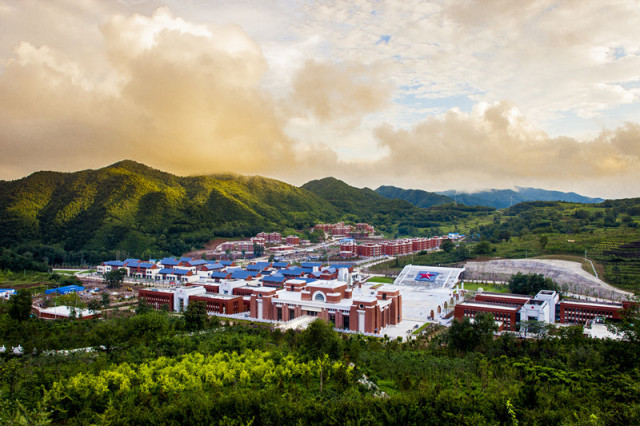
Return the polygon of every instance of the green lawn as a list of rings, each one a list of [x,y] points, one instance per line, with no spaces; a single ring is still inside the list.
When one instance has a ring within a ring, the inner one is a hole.
[[[487,292],[506,293],[510,293],[509,289],[507,285],[491,284],[486,283],[464,282],[464,289],[470,291],[476,291],[480,288]]]
[[[376,282],[380,283],[391,284],[394,282],[395,279],[396,278],[375,276],[376,277],[372,277],[367,281],[370,282]]]

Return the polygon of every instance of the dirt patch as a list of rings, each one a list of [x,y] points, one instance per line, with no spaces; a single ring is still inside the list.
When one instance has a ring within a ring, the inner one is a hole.
[[[229,241],[229,239],[221,238],[217,238],[211,240],[204,245],[204,249],[195,250],[183,254],[184,257],[201,258],[205,255],[206,259],[211,259],[216,248],[221,244],[225,242]]]
[[[483,262],[467,262],[465,266],[464,278],[475,280],[506,281],[516,272],[541,274],[552,279],[566,291],[617,300],[625,300],[633,294],[619,289],[608,284],[583,270],[581,262],[551,259],[502,259]]]

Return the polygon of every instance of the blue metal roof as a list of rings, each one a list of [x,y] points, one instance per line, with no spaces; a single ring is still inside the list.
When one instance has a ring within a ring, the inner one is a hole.
[[[275,283],[281,283],[285,281],[287,279],[283,276],[279,275],[273,275],[265,277],[261,280],[264,282]]]
[[[244,279],[251,278],[255,277],[256,273],[252,271],[249,271],[237,270],[232,273],[231,278],[234,279]]]
[[[194,259],[190,257],[183,257],[179,259],[179,262],[189,262]]]
[[[218,262],[224,266],[231,266],[233,263],[233,261],[224,260],[220,260],[222,261]]]
[[[208,261],[201,259],[199,260],[193,260],[189,261],[189,264],[192,266],[196,266],[206,264],[208,263]]]
[[[57,288],[51,289],[45,291],[45,294],[50,294],[54,293],[63,294],[67,294],[73,292],[82,291],[85,289],[83,286],[75,285],[68,285],[70,286],[65,286]]]
[[[210,275],[211,278],[223,278],[221,279],[227,278],[230,274],[231,273],[219,271],[212,271]]]
[[[301,264],[301,267],[306,268],[321,267],[323,263],[319,262],[305,262]]]
[[[336,268],[328,267],[329,268],[324,268],[323,270],[319,271],[324,274],[333,274],[337,272],[337,270]]]
[[[124,263],[134,263],[139,262],[139,259],[129,258],[124,260]]]
[[[163,268],[157,273],[162,274],[172,274],[174,270],[173,268]]]
[[[349,268],[353,267],[353,264],[333,264],[329,266],[332,268],[338,269],[345,268]]]
[[[176,268],[173,270],[173,274],[176,275],[185,275],[191,271],[188,269],[182,269]]]
[[[269,262],[258,262],[254,264],[252,264],[247,266],[247,270],[256,271],[261,271],[269,267]]]
[[[276,262],[271,265],[275,268],[287,268],[289,265],[289,263],[287,262]]]
[[[114,260],[116,261],[109,261],[103,263],[106,265],[114,267],[113,266],[119,267],[124,266],[124,263],[120,261]]]
[[[169,266],[173,266],[178,265],[179,261],[173,258],[165,258],[161,260],[161,264],[164,265]]]
[[[297,267],[290,267],[292,268],[285,269],[280,271],[280,273],[286,276],[298,276],[304,273],[304,269]]]
[[[134,265],[129,265],[134,267],[151,268],[153,265],[154,267],[154,264],[149,262],[139,262],[141,263],[137,263]]]

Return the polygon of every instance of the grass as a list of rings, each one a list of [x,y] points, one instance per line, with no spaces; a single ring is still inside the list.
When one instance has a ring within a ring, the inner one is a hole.
[[[369,279],[368,282],[374,282],[388,284],[394,284],[392,283],[396,280],[394,278],[388,277],[384,277],[374,276]]]
[[[467,291],[476,291],[480,288],[487,292],[504,293],[509,293],[510,291],[508,285],[492,284],[486,283],[468,282],[464,282],[464,289]]]

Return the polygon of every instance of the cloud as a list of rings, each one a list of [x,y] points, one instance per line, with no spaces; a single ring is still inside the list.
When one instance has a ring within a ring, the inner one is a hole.
[[[102,79],[94,79],[82,64],[47,46],[36,47],[25,41],[19,44],[0,78],[0,139],[3,161],[23,164],[34,163],[42,167],[58,168],[77,163],[78,158],[89,159],[92,165],[129,157],[177,172],[188,174],[228,170],[247,173],[268,172],[293,160],[292,141],[285,135],[273,101],[258,85],[267,67],[259,46],[236,26],[207,26],[192,24],[174,16],[167,8],[161,8],[152,15],[113,16],[101,27],[106,55],[110,65]]]
[[[466,189],[481,189],[493,186],[504,187],[505,182],[515,185],[530,185],[534,182],[542,182],[556,186],[569,184],[583,186],[587,182],[603,178],[623,178],[631,183],[626,189],[637,191],[636,183],[640,173],[640,124],[628,123],[614,130],[606,130],[591,140],[581,142],[569,137],[551,137],[526,119],[515,105],[504,101],[492,104],[480,103],[475,105],[471,113],[452,110],[440,117],[430,117],[420,122],[410,129],[396,129],[389,125],[381,126],[374,132],[380,146],[388,150],[388,154],[372,166],[380,173],[394,179],[414,179],[418,182],[427,181],[432,188],[437,184],[451,186],[451,182],[465,182]]]
[[[337,64],[308,60],[295,75],[292,84],[293,93],[292,100],[294,107],[299,107],[298,113],[306,111],[322,121],[351,120],[358,122],[366,115],[384,108],[389,104],[393,87],[384,81],[382,73],[383,67],[373,65],[367,66],[356,63],[343,63]]]

